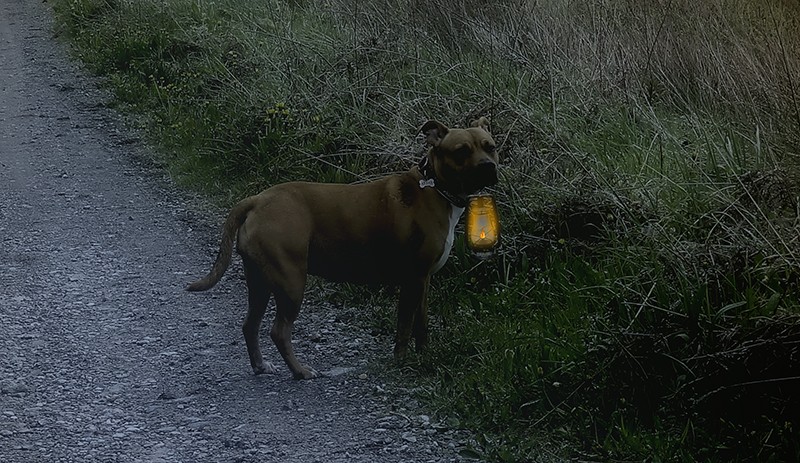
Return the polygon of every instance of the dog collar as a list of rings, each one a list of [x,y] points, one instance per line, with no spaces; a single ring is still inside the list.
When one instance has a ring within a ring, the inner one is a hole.
[[[437,185],[435,172],[432,166],[428,161],[428,156],[423,156],[418,165],[418,167],[423,177],[423,178],[419,180],[419,185],[421,189],[428,187],[432,187],[445,199],[454,206],[460,208],[465,208],[467,204],[466,198],[453,194],[441,188]]]

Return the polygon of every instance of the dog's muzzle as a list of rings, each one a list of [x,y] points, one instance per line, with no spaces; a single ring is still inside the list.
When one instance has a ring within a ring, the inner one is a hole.
[[[479,188],[495,185],[498,181],[497,165],[494,161],[486,159],[479,162],[475,168],[475,177],[476,183]]]

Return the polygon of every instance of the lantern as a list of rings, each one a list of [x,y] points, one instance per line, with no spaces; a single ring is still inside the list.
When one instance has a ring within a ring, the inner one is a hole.
[[[484,258],[491,256],[495,248],[499,242],[500,232],[499,219],[495,202],[493,198],[490,194],[479,194],[468,197],[468,209],[466,225],[466,231],[467,243],[469,247],[477,257]]]

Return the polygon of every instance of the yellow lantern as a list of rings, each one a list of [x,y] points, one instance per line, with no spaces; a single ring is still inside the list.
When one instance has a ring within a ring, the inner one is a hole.
[[[468,246],[476,256],[483,258],[489,257],[498,243],[500,235],[500,230],[499,219],[495,202],[493,198],[490,194],[479,194],[468,197],[468,211],[466,225],[466,233]]]

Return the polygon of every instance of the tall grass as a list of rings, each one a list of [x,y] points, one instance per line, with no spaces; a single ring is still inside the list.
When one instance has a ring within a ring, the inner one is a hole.
[[[51,0],[62,26],[89,67],[106,76],[122,107],[131,110],[164,146],[173,172],[187,184],[229,201],[273,183],[296,178],[355,183],[407,168],[423,153],[415,130],[430,117],[457,126],[487,114],[502,151],[502,183],[494,190],[502,208],[504,247],[492,261],[476,263],[459,242],[449,263],[435,281],[431,304],[438,325],[433,349],[414,364],[415,380],[424,384],[433,407],[480,432],[488,458],[518,461],[539,459],[541,438],[572,441],[573,456],[602,459],[705,460],[796,460],[800,457],[799,302],[800,4],[789,0],[648,0],[540,1],[520,0],[439,2],[371,0],[284,1],[206,0]]]

